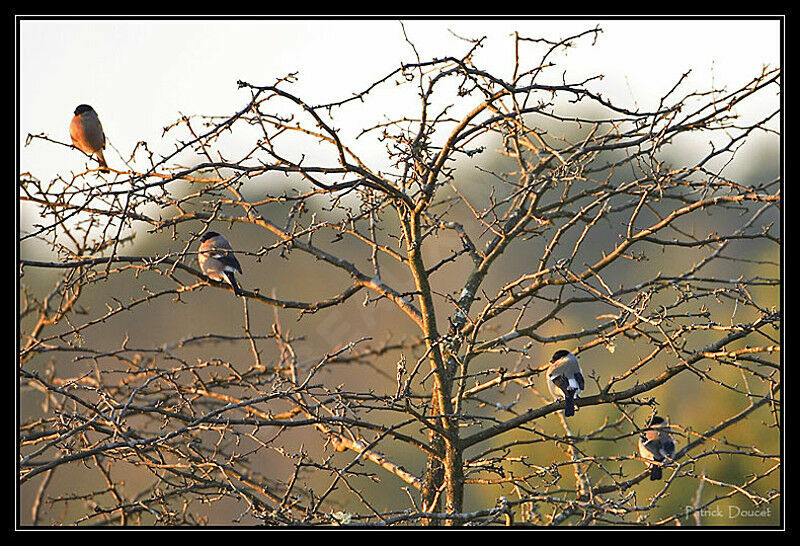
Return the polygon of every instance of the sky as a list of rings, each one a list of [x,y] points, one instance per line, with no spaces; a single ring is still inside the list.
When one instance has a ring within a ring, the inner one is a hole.
[[[83,170],[87,159],[77,151],[40,140],[25,147],[27,134],[40,134],[69,143],[68,126],[77,104],[90,103],[100,116],[109,143],[105,155],[110,164],[122,162],[118,151],[127,156],[138,141],[147,141],[152,150],[169,152],[175,141],[161,140],[163,129],[184,114],[230,115],[248,102],[249,94],[237,87],[238,79],[265,86],[292,72],[299,72],[297,82],[286,88],[313,104],[347,98],[419,54],[423,59],[463,55],[469,46],[462,38],[487,38],[474,63],[504,78],[512,75],[514,55],[513,34],[557,40],[599,25],[604,30],[593,47],[589,37],[556,58],[559,72],[566,70],[571,82],[602,72],[604,80],[592,82],[592,88],[628,107],[651,107],[690,68],[690,87],[727,86],[730,90],[755,76],[764,65],[780,65],[780,24],[778,20],[584,19],[579,20],[517,19],[403,20],[371,19],[276,20],[22,19],[19,25],[18,74],[20,173],[28,172],[42,180]],[[368,108],[354,108],[336,120],[339,128],[357,130],[370,121],[366,117],[402,115],[403,103],[376,101]],[[22,207],[23,232],[31,212]]]

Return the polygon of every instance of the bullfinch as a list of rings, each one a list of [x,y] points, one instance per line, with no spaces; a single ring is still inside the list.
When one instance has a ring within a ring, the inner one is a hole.
[[[105,172],[109,172],[108,167],[103,154],[103,150],[105,146],[105,136],[98,115],[90,105],[82,104],[76,107],[69,129],[73,145],[88,155],[95,155],[101,167],[101,171]]]
[[[660,416],[654,415],[651,420],[647,430],[643,431],[640,435],[638,445],[640,455],[644,458],[653,461],[662,462],[666,459],[671,459],[674,457],[676,446],[668,431],[668,422]],[[650,480],[654,481],[662,479],[662,467],[658,464],[650,464]]]
[[[210,231],[202,236],[198,251],[198,263],[201,270],[206,276],[216,281],[227,282],[233,287],[234,292],[237,296],[243,295],[235,279],[235,272],[242,273],[241,265],[233,253],[233,249],[225,237],[216,232]]]
[[[573,416],[575,411],[575,399],[584,388],[585,384],[577,358],[570,352],[566,350],[559,350],[553,354],[551,359],[547,374],[548,384],[549,390],[553,397],[565,400],[564,416],[567,417]]]

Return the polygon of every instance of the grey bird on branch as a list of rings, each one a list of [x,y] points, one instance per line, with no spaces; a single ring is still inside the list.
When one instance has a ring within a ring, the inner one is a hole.
[[[71,138],[74,146],[88,155],[95,155],[100,165],[102,172],[110,172],[103,154],[103,150],[105,146],[105,136],[98,115],[90,105],[82,104],[76,107],[69,129]]]
[[[567,417],[573,416],[575,411],[575,400],[579,394],[584,388],[585,382],[576,356],[566,350],[559,350],[553,354],[547,374],[548,384],[551,395],[556,398],[565,400],[564,416]]]
[[[651,461],[662,462],[666,459],[672,459],[675,453],[676,448],[675,444],[668,431],[668,421],[660,416],[654,415],[649,424],[647,429],[640,435],[638,444],[639,452],[642,457]],[[655,481],[662,479],[662,468],[660,464],[650,464],[650,480]]]
[[[242,273],[241,265],[233,253],[233,249],[225,237],[216,232],[210,231],[202,236],[198,251],[198,262],[201,272],[211,279],[222,282],[227,282],[233,287],[234,293],[238,296],[243,295],[235,278],[235,272]]]

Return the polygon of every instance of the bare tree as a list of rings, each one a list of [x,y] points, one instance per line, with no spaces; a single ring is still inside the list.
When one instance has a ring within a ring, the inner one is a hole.
[[[756,136],[777,137],[780,71],[768,67],[737,90],[686,90],[688,74],[682,74],[652,110],[624,106],[591,90],[596,77],[574,82],[555,62],[563,48],[598,38],[598,27],[556,42],[517,35],[513,76],[503,80],[472,62],[482,40],[467,43],[465,55],[407,62],[346,99],[315,105],[292,93],[293,74],[267,85],[238,81],[249,100],[231,115],[183,116],[164,130],[176,147],[164,158],[142,143],[102,174],[91,159],[85,172],[42,182],[32,172],[19,175],[20,199],[38,205],[42,220],[20,242],[47,241],[53,259],[20,258],[19,484],[24,510],[21,523],[98,525],[231,523],[293,525],[658,525],[695,524],[717,506],[776,513],[781,491],[779,254],[780,178],[736,180],[725,173],[740,147]],[[226,284],[206,278],[197,267],[197,242],[209,230],[226,234],[243,266],[241,299]],[[544,371],[558,348],[577,355],[587,381],[574,417],[563,417],[564,402],[546,394]],[[418,108],[378,120],[351,139],[337,129],[336,119],[392,89],[418,96]],[[677,452],[663,462],[663,480],[654,483],[635,443],[654,413],[668,416]],[[382,144],[390,168],[380,167],[357,150],[363,142]],[[126,249],[146,232],[166,249],[127,255]],[[767,117],[749,120],[738,111],[755,100],[774,105]],[[70,145],[40,133],[29,137],[30,145]],[[776,520],[724,520],[729,524],[775,524]]]

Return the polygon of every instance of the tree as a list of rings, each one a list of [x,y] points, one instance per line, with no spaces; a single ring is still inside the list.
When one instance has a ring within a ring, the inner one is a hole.
[[[465,55],[407,62],[348,98],[314,106],[291,92],[292,74],[268,86],[239,81],[249,100],[234,115],[183,116],[164,130],[175,142],[175,153],[160,157],[140,142],[121,169],[102,174],[90,160],[85,172],[44,183],[28,172],[20,175],[20,199],[40,206],[42,223],[19,239],[48,241],[54,259],[20,258],[20,359],[19,484],[34,523],[175,525],[217,523],[405,525],[566,524],[692,524],[716,506],[775,511],[780,494],[779,233],[780,178],[737,180],[724,172],[740,148],[758,134],[775,138],[780,71],[768,67],[737,90],[687,91],[684,73],[653,110],[623,106],[591,90],[598,76],[575,82],[557,72],[556,58],[564,48],[599,36],[598,27],[556,42],[517,35],[514,76],[504,80],[472,63],[481,40],[470,42]],[[238,301],[227,284],[207,279],[196,266],[197,244],[203,233],[216,230],[228,237],[245,269]],[[563,417],[564,401],[550,399],[543,376],[553,352],[566,348],[578,356],[587,382],[575,417]],[[335,121],[381,93],[411,91],[419,98],[415,111],[392,112],[347,141]],[[636,442],[653,414],[668,415],[678,451],[664,465],[664,480],[650,483],[647,462],[636,452]],[[380,170],[357,149],[365,141],[382,145],[391,168]],[[166,250],[135,254],[124,252],[145,231]],[[766,118],[746,119],[738,109],[755,100],[776,105]],[[51,270],[60,276],[46,293],[35,288]],[[70,144],[33,134],[28,140],[50,146]]]

